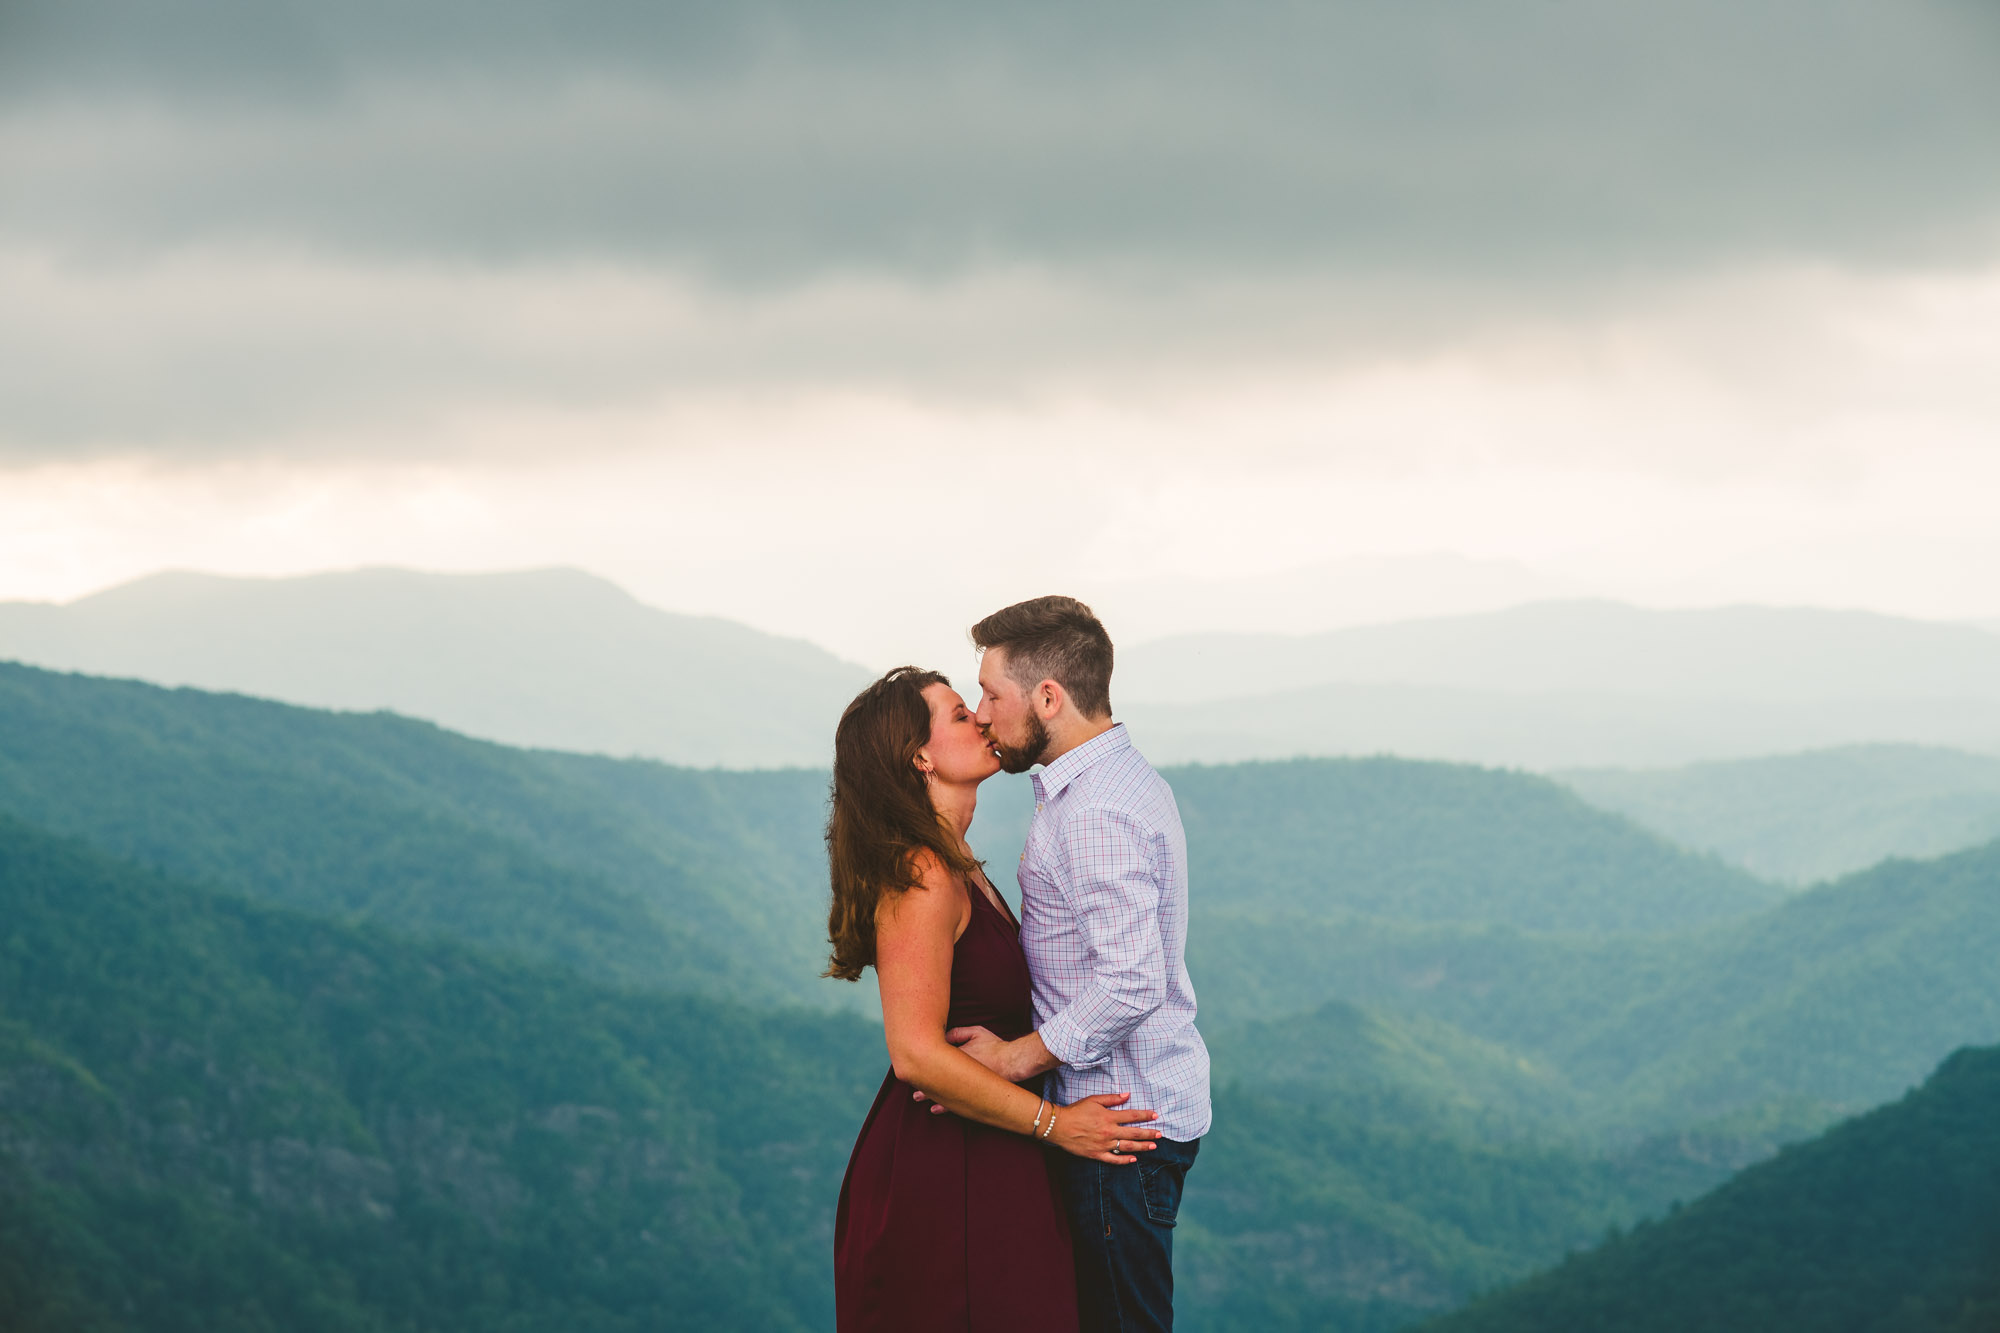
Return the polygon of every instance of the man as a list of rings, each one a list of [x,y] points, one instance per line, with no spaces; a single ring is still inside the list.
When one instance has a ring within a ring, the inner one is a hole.
[[[1036,1032],[1009,1043],[980,1028],[953,1030],[951,1040],[1011,1082],[1050,1074],[1048,1096],[1060,1105],[1098,1093],[1129,1093],[1131,1105],[1157,1111],[1158,1146],[1131,1166],[1059,1158],[1075,1250],[1081,1321],[1084,1330],[1170,1330],[1172,1325],[1172,1234],[1185,1176],[1210,1125],[1209,1056],[1194,1024],[1196,1002],[1183,958],[1189,917],[1185,835],[1171,790],[1112,720],[1109,686],[1113,662],[1112,641],[1089,608],[1075,599],[1051,595],[1011,606],[978,622],[971,635],[981,651],[979,723],[1010,773],[1044,766],[1033,778],[1036,810],[1019,867],[1022,943],[1032,975]]]

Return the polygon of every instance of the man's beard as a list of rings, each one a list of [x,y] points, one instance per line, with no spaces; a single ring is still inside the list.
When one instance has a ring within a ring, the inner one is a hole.
[[[1027,741],[1018,748],[1005,744],[992,732],[988,731],[988,738],[998,751],[1002,770],[1010,774],[1024,773],[1041,760],[1049,745],[1049,735],[1043,721],[1031,711],[1027,717]]]

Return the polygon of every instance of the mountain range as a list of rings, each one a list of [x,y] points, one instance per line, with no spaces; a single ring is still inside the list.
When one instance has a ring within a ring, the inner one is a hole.
[[[1832,878],[1866,868],[1888,857],[1933,857],[2000,837],[2000,757],[1939,748],[1879,744],[1655,770],[1566,770],[1555,776],[1594,805],[1621,813],[1684,846],[1706,851],[1765,878],[1795,885]]]
[[[1649,1130],[1806,1100],[1820,1120],[1886,1098],[1958,1044],[2000,1039],[2000,977],[1982,959],[2000,953],[2000,866],[1991,847],[1926,862],[1893,862],[1799,895],[1675,846],[1535,775],[1378,758],[1166,769],[1190,831],[1196,907],[1190,954],[1206,1018],[1222,1026],[1308,1014],[1335,1000],[1429,1017],[1546,1065],[1578,1095],[1579,1121]],[[823,981],[823,773],[728,773],[502,747],[388,715],[343,715],[239,698],[0,665],[0,811],[162,871],[298,910],[560,965],[606,981],[747,1002],[869,1007],[868,988]],[[988,861],[1009,865],[1029,814],[1025,782],[995,779],[973,832]],[[1817,1036],[1814,1014],[1884,1015]]]
[[[878,1030],[859,1020],[604,986],[574,973],[267,906],[178,882],[0,816],[0,1007],[0,1309],[21,1333],[232,1328],[338,1333],[360,1327],[620,1331],[674,1319],[706,1328],[827,1328],[829,1231],[844,1157],[885,1063]],[[1544,1145],[1486,1145],[1446,1118],[1395,1119],[1359,1100],[1301,1108],[1287,1091],[1232,1083],[1217,1092],[1224,1132],[1208,1145],[1219,1189],[1183,1213],[1184,1324],[1198,1333],[1276,1319],[1265,1327],[1382,1329],[1443,1308],[1714,1182],[1726,1171],[1686,1155],[1607,1159]],[[1385,1050],[1371,1067],[1404,1105],[1441,1077]],[[1303,1255],[1334,1282],[1331,1290],[1283,1276]]]
[[[611,583],[570,569],[470,575],[370,569],[286,579],[249,579],[187,573],[164,573],[63,605],[0,603],[0,657],[54,668],[244,693],[327,708],[396,711],[509,744],[657,758],[693,766],[766,767],[828,764],[832,730],[841,708],[873,674],[801,640],[774,637],[724,619],[671,614],[643,605]]]
[[[1855,744],[1899,742],[2000,754],[2000,638],[1971,623],[1929,622],[1869,613],[1774,607],[1653,610],[1607,602],[1551,601],[1299,635],[1210,633],[1122,644],[1113,698],[1157,762],[1177,763],[1378,753],[1541,769],[1680,765]],[[730,621],[653,610],[601,579],[572,570],[460,576],[374,569],[276,580],[161,574],[66,604],[0,603],[0,659],[350,710],[389,709],[502,743],[725,767],[824,766],[834,719],[871,672],[799,640],[778,638]],[[1453,569],[1451,579],[1513,587],[1516,573]],[[1320,614],[1302,600],[1297,621],[1312,624]]]
[[[1767,701],[1887,698],[2000,702],[2000,642],[1972,626],[1850,611],[1752,606],[1660,611],[1600,600],[1530,603],[1491,613],[1393,622],[1310,635],[1197,635],[1136,645],[1120,655],[1116,680],[1121,702],[1183,704],[1288,692],[1325,684],[1399,685],[1508,694]]]
[[[1512,1050],[1574,1093],[1578,1129],[1624,1137],[1701,1124],[1783,1122],[1805,1129],[1896,1096],[1951,1050],[2000,1039],[2000,842],[1930,861],[1894,861],[1802,893],[1761,914],[1688,932],[1584,938],[1494,926],[1416,925],[1300,912],[1210,913],[1201,923],[1206,977],[1232,977],[1229,993],[1249,1006],[1242,1019],[1277,1020],[1335,1001],[1437,1020],[1469,1036]]]
[[[815,980],[823,964],[825,774],[813,771],[721,772],[497,746],[389,714],[352,715],[0,664],[0,810],[175,875],[230,887],[259,899],[585,968],[608,979],[746,998],[825,1003],[866,991]],[[1328,760],[1169,771],[1191,831],[1204,911],[1294,907],[1316,914],[1592,932],[1690,927],[1751,913],[1780,899],[1783,891],[1712,859],[1689,854],[1537,776],[1391,760]],[[1031,812],[1028,783],[1018,778],[989,782],[973,839],[993,863],[1011,865]],[[1224,1013],[1244,1005],[1227,979],[1207,999]]]
[[[0,1303],[22,1328],[375,1327],[623,1329],[672,1307],[718,1327],[823,1327],[825,1226],[838,1171],[884,1057],[865,1011],[864,989],[819,981],[824,773],[695,771],[647,761],[513,749],[387,714],[338,714],[233,696],[0,665],[0,1155],[0,1255]],[[1876,868],[1798,893],[1672,844],[1541,776],[1377,757],[1168,768],[1191,833],[1197,894],[1190,960],[1217,1069],[1217,1125],[1182,1222],[1185,1326],[1384,1332],[1535,1272],[1913,1084],[1957,1046],[2000,1041],[2000,844]],[[1029,812],[1025,782],[1001,778],[982,799],[977,845],[1005,866]]]
[[[1545,602],[1484,614],[1399,622],[1312,635],[1197,635],[1137,645],[1122,653],[1116,678],[1118,706],[1165,762],[1228,761],[1299,754],[1388,753],[1535,768],[1671,765],[1869,742],[1907,742],[2000,752],[2000,640],[1970,625],[1924,622],[1868,613],[1757,606],[1668,612],[1602,602]]]

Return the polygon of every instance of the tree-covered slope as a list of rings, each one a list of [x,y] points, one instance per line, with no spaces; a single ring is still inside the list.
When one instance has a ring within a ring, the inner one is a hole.
[[[559,962],[604,979],[748,999],[828,999],[848,992],[814,980],[822,964],[824,872],[816,863],[825,777],[806,770],[737,774],[510,749],[388,714],[334,714],[244,698],[0,666],[0,809],[151,866],[320,914],[372,922]]]
[[[620,992],[436,943],[421,945],[190,890],[7,821],[0,823],[0,1290],[0,1323],[11,1329],[193,1330],[635,1330],[660,1327],[824,1329],[831,1312],[826,1270],[835,1189],[854,1133],[885,1063],[878,1032],[852,1017],[750,1013],[712,1002]]]
[[[1582,1113],[1582,1097],[1552,1065],[1427,1016],[1360,1007],[1335,1000],[1309,1013],[1235,1026],[1210,1024],[1208,1038],[1216,1084],[1253,1087],[1257,1092],[1336,1108],[1358,1119],[1450,1131],[1480,1141],[1551,1138],[1551,1127],[1574,1123]]]
[[[1188,831],[1191,879],[1202,886],[1204,910],[1322,910],[1408,921],[1506,924],[1524,929],[1587,932],[1679,929],[1750,913],[1779,899],[1775,888],[1712,859],[1691,856],[1619,817],[1605,817],[1559,786],[1537,776],[1458,765],[1376,758],[1179,767],[1167,771]]]
[[[1929,862],[1896,861],[1801,894],[1763,915],[1686,935],[1562,937],[1496,927],[1428,926],[1278,915],[1210,920],[1204,929],[1203,971],[1244,1003],[1244,1017],[1275,1019],[1335,1000],[1434,1018],[1548,1065],[1587,1098],[1593,1119],[1653,1130],[1802,1102],[1845,1115],[1897,1095],[1954,1048],[2000,1039],[2000,842]]]
[[[1749,1169],[1705,1199],[1425,1328],[1440,1333],[1765,1333],[1989,1333],[2000,1328],[2000,1046],[1955,1053],[1918,1091]]]
[[[1191,911],[1200,916],[1267,912],[1330,917],[1361,915],[1396,921],[1483,924],[1580,933],[1675,930],[1753,913],[1782,899],[1783,891],[1708,856],[1692,854],[1620,817],[1593,808],[1559,785],[1534,774],[1379,757],[1166,767],[1189,842]],[[1024,785],[995,780],[983,796],[975,832],[988,848],[1019,848],[1033,807]],[[1145,748],[1145,733],[1133,731],[1134,743]]]
[[[0,810],[86,839],[120,856],[308,911],[442,936],[556,962],[611,980],[745,998],[864,1003],[854,988],[816,981],[824,957],[824,775],[809,770],[725,773],[493,745],[388,714],[343,714],[0,664]],[[1680,926],[1753,910],[1775,892],[1747,876],[1678,850],[1536,777],[1383,759],[1170,770],[1191,835],[1196,914],[1274,908],[1591,930]],[[984,795],[973,838],[999,869],[1014,861],[1029,811],[1025,781],[996,778]],[[1204,1000],[1239,1012],[1230,972],[1197,973]]]
[[[0,1317],[6,1328],[65,1330],[634,1330],[665,1326],[755,1330],[827,1327],[830,1229],[840,1170],[884,1061],[878,1031],[851,1017],[775,1014],[593,985],[566,974],[330,922],[186,887],[11,821],[0,821]],[[1605,1159],[1544,1144],[1483,1142],[1456,1116],[1401,1113],[1447,1072],[1394,1049],[1377,1059],[1376,1096],[1318,1099],[1231,1080],[1184,1212],[1184,1320],[1190,1329],[1385,1329],[1527,1272],[1716,1178],[1716,1168],[1685,1156]]]
[[[1728,1165],[1651,1145],[1627,1154],[1597,1155],[1549,1143],[1490,1141],[1429,1116],[1399,1119],[1383,1115],[1391,1098],[1371,1108],[1291,1087],[1271,1091],[1231,1085],[1216,1096],[1216,1123],[1192,1172],[1176,1242],[1177,1324],[1193,1333],[1238,1333],[1282,1329],[1383,1333],[1532,1271],[1618,1227],[1666,1210],[1675,1198],[1694,1197],[1727,1175]]]
[[[2000,837],[2000,757],[1922,746],[1868,745],[1762,758],[1700,764],[1668,770],[1577,769],[1556,775],[1594,805],[1623,814],[1660,834],[1775,880],[1801,884],[1850,874],[1887,858],[1938,856]]]

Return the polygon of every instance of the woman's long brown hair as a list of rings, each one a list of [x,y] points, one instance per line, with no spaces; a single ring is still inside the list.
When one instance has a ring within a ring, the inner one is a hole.
[[[921,691],[933,684],[950,684],[942,674],[907,666],[893,669],[863,690],[845,709],[836,729],[830,813],[826,831],[831,884],[828,937],[833,950],[825,975],[855,982],[875,960],[875,916],[883,893],[906,891],[918,882],[917,854],[929,849],[947,869],[968,877],[980,864],[961,849],[942,823],[914,759],[931,734],[931,713]]]

